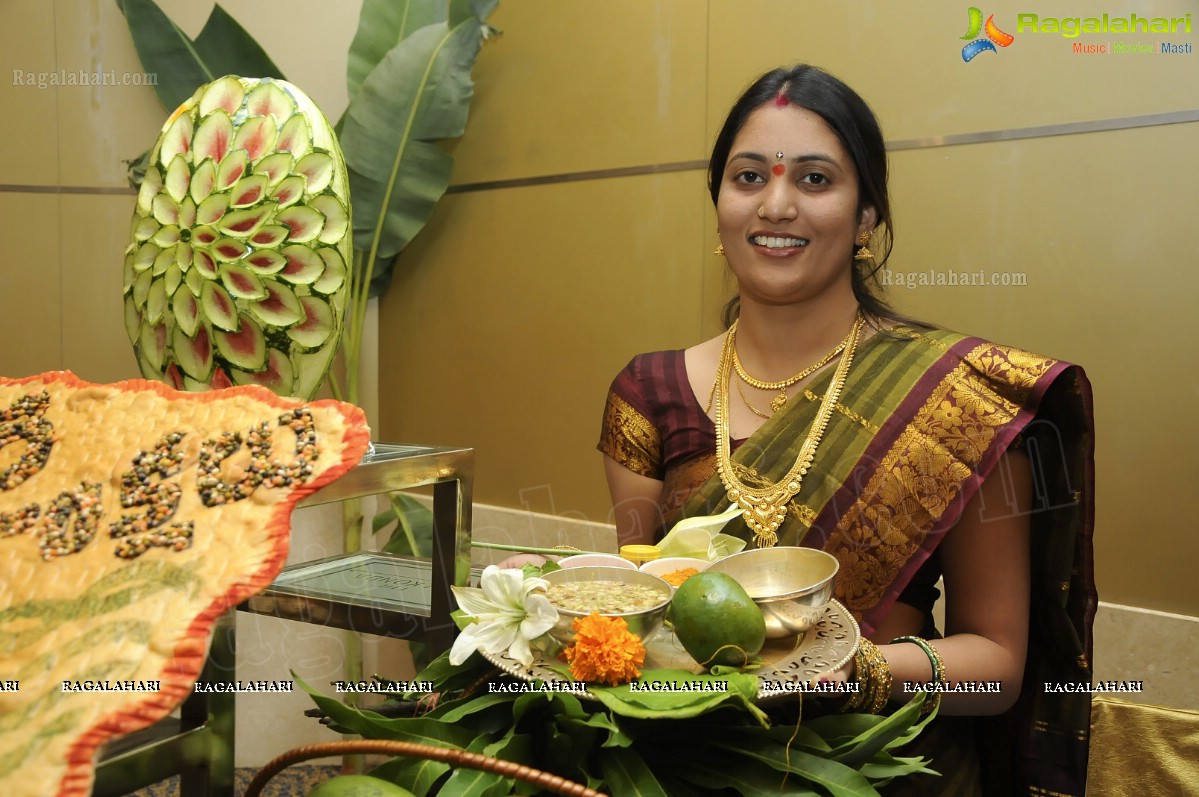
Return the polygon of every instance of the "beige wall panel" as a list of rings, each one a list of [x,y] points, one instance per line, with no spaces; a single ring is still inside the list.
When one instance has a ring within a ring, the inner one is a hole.
[[[98,76],[106,85],[68,85],[53,89],[57,93],[60,181],[62,185],[115,188],[127,185],[125,160],[133,159],[152,146],[166,117],[148,81],[154,78],[145,74],[136,54],[125,20],[116,3],[99,0],[56,0],[56,67],[70,75]]]
[[[0,216],[3,220],[4,258],[0,273],[0,376],[19,377],[61,368],[62,346],[60,324],[60,286],[59,197],[55,195],[25,195],[0,193]]]
[[[73,72],[110,74],[116,85],[63,87],[50,90],[58,93],[61,182],[67,185],[118,187],[126,183],[124,160],[133,158],[153,145],[168,114],[149,85],[134,85],[145,80],[124,16],[114,2],[59,0],[57,19],[57,68]],[[235,0],[222,6],[255,38],[292,82],[304,89],[335,122],[347,103],[345,76],[347,50],[356,30],[360,2],[331,5],[312,0],[287,4],[288,26],[279,25],[279,6]],[[189,37],[199,35],[214,3],[163,0],[159,5]]]
[[[64,196],[61,205],[63,235],[61,241],[62,366],[91,382],[108,382],[141,377],[124,327],[122,287],[124,250],[128,242],[128,230],[135,200],[133,196]]]
[[[311,96],[332,123],[336,122],[348,103],[346,71],[348,49],[357,29],[362,0],[290,0],[285,4],[265,3],[260,0],[222,0],[221,4],[259,43],[289,80]],[[204,12],[193,33],[198,33],[212,3],[196,3],[191,0],[171,0],[171,6],[200,6]],[[286,14],[286,24],[280,24],[280,14]]]
[[[711,1],[710,82],[710,129],[716,129],[733,98],[758,74],[773,67],[798,62],[817,64],[838,75],[865,97],[880,117],[888,140],[1003,129],[1199,108],[1199,55],[1082,55],[1072,52],[1072,43],[1171,41],[1199,45],[1199,13],[1189,0],[1161,0],[1141,3],[1081,4],[1072,0],[1048,0],[1023,6],[1006,4],[999,10],[980,6],[1003,30],[1016,36],[1010,47],[983,53],[967,64],[961,59],[968,5],[954,0],[928,0],[919,4],[870,2],[820,3],[789,0]],[[1136,13],[1146,17],[1180,17],[1192,13],[1191,34],[1088,34],[1072,39],[1053,33],[1017,33],[1016,13],[1033,10],[1042,17],[1080,17]]]
[[[1084,365],[1094,386],[1097,430],[1097,573],[1103,599],[1191,615],[1199,615],[1199,595],[1184,589],[1199,554],[1182,475],[1199,471],[1199,435],[1192,422],[1199,365],[1192,351],[1197,329],[1193,304],[1199,293],[1199,275],[1178,248],[1178,231],[1191,227],[1199,154],[1193,145],[1199,125],[1189,124],[1068,137],[901,152],[892,161],[899,242],[890,264],[892,281],[902,274],[918,284],[889,290],[899,309],[947,326]],[[919,287],[931,278],[952,272],[1025,279],[1026,285]]]
[[[699,270],[704,267],[699,221],[702,192],[693,174],[673,174],[461,194],[448,197],[425,232],[403,256],[398,275],[380,310],[382,439],[395,442],[473,446],[478,450],[476,501],[605,521],[610,508],[596,445],[606,389],[620,368],[637,352],[688,345],[698,339]]]
[[[58,170],[57,89],[48,86],[49,74],[57,69],[55,58],[55,18],[53,5],[42,0],[7,0],[0,4],[0,106],[5,122],[0,128],[0,183],[12,185],[53,185],[59,182]],[[37,82],[40,74],[47,81],[43,88]]]
[[[609,0],[599,5],[570,0],[521,0],[501,3],[492,19],[505,35],[483,47],[475,70],[476,96],[465,137],[456,146],[455,184],[689,160],[703,157],[704,72],[707,55],[704,4],[688,0]]]

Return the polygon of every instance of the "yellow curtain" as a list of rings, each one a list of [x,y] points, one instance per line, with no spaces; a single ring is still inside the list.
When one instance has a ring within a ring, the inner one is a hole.
[[[1092,704],[1090,758],[1087,795],[1093,797],[1134,795],[1147,797],[1192,794],[1199,788],[1199,712],[1128,702],[1105,696],[1095,696]]]

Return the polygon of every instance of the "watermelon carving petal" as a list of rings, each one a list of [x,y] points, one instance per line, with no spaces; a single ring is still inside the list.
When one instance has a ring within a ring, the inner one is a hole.
[[[347,170],[336,137],[326,118],[304,92],[286,81],[225,76],[201,88],[165,122],[136,201],[123,265],[125,325],[142,373],[172,385],[204,390],[249,383],[262,384],[281,394],[309,398],[325,379],[340,338],[352,234]]]

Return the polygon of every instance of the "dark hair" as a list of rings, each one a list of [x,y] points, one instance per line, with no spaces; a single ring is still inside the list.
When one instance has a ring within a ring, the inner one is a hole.
[[[830,127],[852,159],[858,178],[860,204],[875,208],[881,237],[875,235],[878,248],[874,261],[852,260],[852,288],[865,316],[872,320],[910,321],[896,313],[882,298],[876,276],[891,253],[893,228],[887,184],[888,168],[885,144],[877,119],[865,101],[845,83],[819,68],[801,64],[788,69],[779,68],[762,75],[744,92],[731,109],[715,141],[708,169],[709,187],[713,204],[717,202],[725,168],[735,138],[753,112],[781,97],[820,116]],[[737,317],[740,297],[735,296],[724,308],[723,318],[726,328]]]

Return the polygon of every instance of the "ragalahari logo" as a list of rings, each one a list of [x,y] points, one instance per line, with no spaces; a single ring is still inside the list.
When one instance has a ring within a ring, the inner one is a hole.
[[[987,18],[984,25],[982,10],[971,6],[968,10],[969,20],[969,26],[966,34],[960,38],[969,42],[962,48],[962,57],[964,62],[968,62],[981,53],[986,51],[997,52],[996,45],[1000,47],[1007,47],[1014,41],[1014,37],[998,28],[995,24],[993,14]],[[986,38],[979,38],[979,34],[985,31]]]

